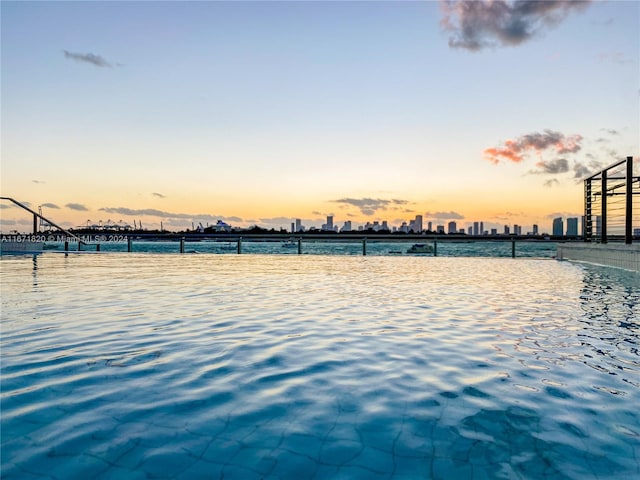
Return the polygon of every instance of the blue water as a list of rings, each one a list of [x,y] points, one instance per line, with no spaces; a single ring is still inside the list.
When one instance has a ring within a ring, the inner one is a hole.
[[[45,253],[37,256],[1,256],[1,466],[3,478],[38,479],[103,478],[348,479],[495,479],[564,479],[639,478],[640,469],[640,278],[634,273],[542,259],[335,255],[77,254]]]

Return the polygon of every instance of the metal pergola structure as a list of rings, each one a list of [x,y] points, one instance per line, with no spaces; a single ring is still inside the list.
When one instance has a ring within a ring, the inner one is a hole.
[[[584,180],[584,222],[583,231],[585,243],[594,241],[606,244],[611,239],[624,238],[624,243],[630,245],[633,241],[633,226],[635,221],[636,227],[640,227],[640,208],[636,208],[638,212],[634,218],[634,199],[640,200],[640,176],[633,176],[633,157],[629,157],[611,165]]]

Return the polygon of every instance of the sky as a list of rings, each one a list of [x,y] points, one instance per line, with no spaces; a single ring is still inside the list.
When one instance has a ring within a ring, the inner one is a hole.
[[[288,228],[297,217],[306,227],[320,227],[331,214],[339,227],[349,219],[354,226],[377,220],[396,226],[419,215],[436,225],[456,221],[460,228],[482,220],[486,229],[518,224],[527,232],[533,224],[550,233],[552,218],[583,215],[583,178],[627,156],[640,157],[640,3],[633,1],[495,1],[487,2],[437,1],[415,2],[392,1],[130,2],[1,2],[1,194],[43,209],[43,214],[66,228],[110,221],[176,230],[223,221],[239,227]],[[29,231],[33,218],[2,200],[0,212],[1,231]]]

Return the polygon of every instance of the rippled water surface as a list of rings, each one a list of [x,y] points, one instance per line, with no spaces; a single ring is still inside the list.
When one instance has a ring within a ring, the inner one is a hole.
[[[68,254],[49,254],[1,257],[1,444],[2,478],[162,478],[289,479],[354,478],[371,479],[430,478],[587,479],[640,477],[640,280],[638,274],[542,259],[289,255]]]

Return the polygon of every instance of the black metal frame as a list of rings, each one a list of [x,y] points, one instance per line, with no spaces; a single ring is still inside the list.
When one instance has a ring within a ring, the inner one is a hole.
[[[584,180],[584,226],[583,236],[585,242],[599,241],[604,244],[608,242],[607,217],[607,198],[616,195],[625,195],[625,219],[624,240],[625,244],[631,244],[633,240],[632,228],[633,214],[633,195],[640,195],[640,176],[633,176],[633,157],[629,156],[624,160],[615,163]],[[593,228],[593,208],[596,197],[600,197],[600,215],[601,219],[599,235],[594,235]],[[626,168],[623,176],[616,174],[610,177],[609,172],[626,163]],[[612,185],[608,182],[613,180],[621,181]],[[633,188],[637,182],[637,188]],[[620,191],[623,186],[624,190]]]

